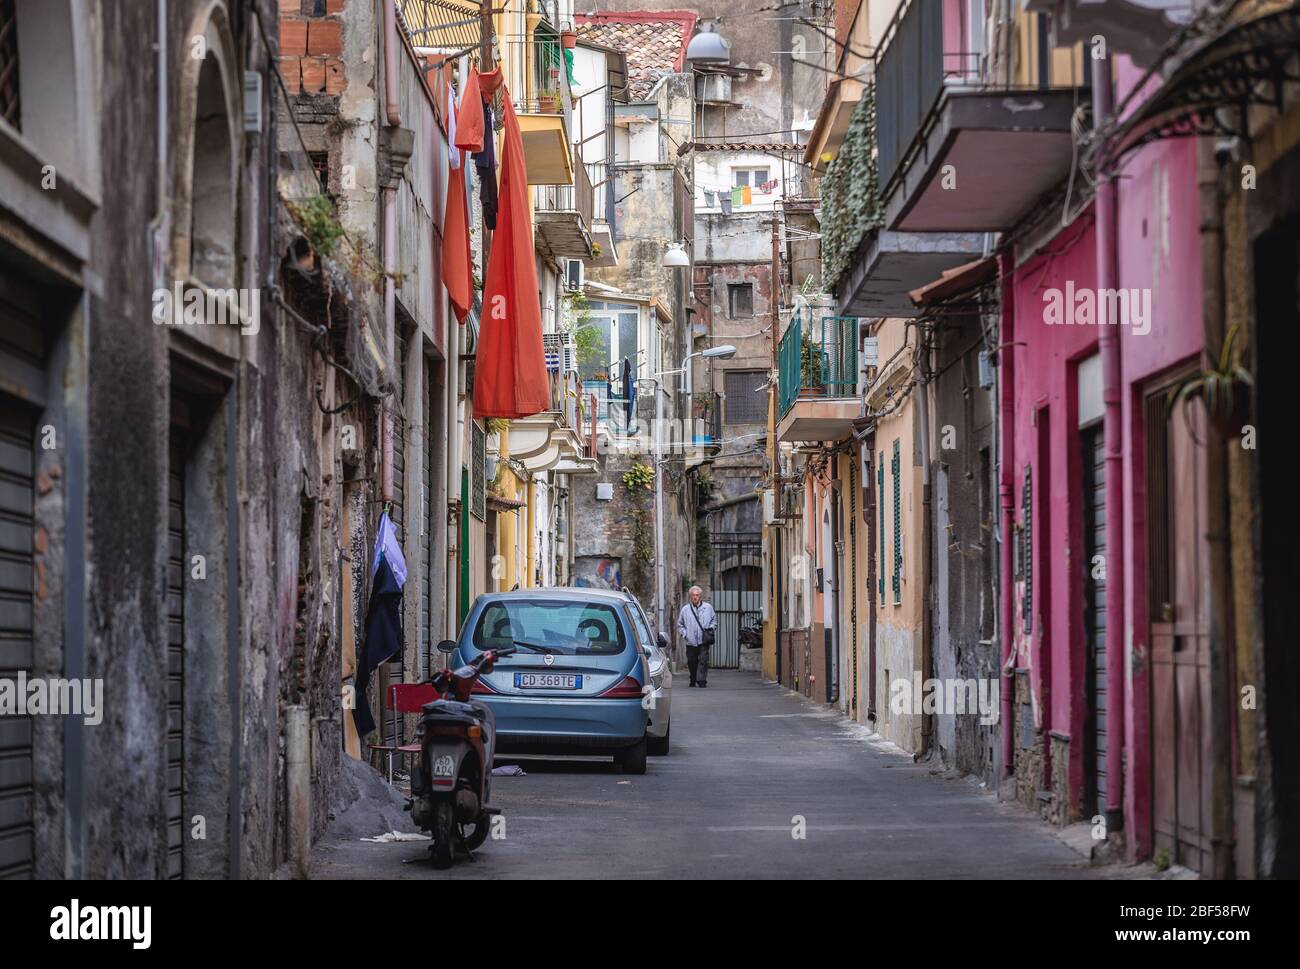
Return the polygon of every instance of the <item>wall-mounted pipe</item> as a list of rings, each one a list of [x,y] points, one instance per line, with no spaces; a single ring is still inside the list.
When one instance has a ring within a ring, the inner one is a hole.
[[[1012,553],[1013,522],[1012,479],[1014,460],[1014,262],[1010,253],[1004,253],[1001,258],[1000,275],[1003,280],[998,376],[1000,440],[999,449],[999,502],[1001,514],[1001,604],[999,630],[1001,645],[1000,690],[1000,713],[1002,772],[1005,777],[1014,771],[1012,710],[1013,704],[1015,641],[1013,625],[1014,609],[1014,579]]]

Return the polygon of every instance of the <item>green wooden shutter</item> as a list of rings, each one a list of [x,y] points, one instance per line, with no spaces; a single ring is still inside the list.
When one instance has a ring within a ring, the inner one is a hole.
[[[877,466],[877,479],[878,485],[876,499],[880,511],[879,520],[879,544],[880,552],[877,566],[879,597],[883,606],[885,597],[886,515],[884,493],[884,462],[882,453]]]
[[[894,443],[891,467],[893,478],[894,555],[894,567],[892,581],[892,590],[896,602],[901,600],[902,541],[901,530],[901,477],[900,442],[897,438]]]

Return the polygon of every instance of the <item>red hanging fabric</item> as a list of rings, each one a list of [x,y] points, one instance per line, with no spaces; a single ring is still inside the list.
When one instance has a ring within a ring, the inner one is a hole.
[[[456,136],[454,142],[455,147],[474,153],[483,151],[484,127],[480,77],[476,67],[471,67],[462,95],[459,111],[456,118]]]
[[[549,390],[543,346],[541,318],[527,180],[520,128],[507,91],[504,99],[499,218],[492,242],[483,296],[483,307],[475,369],[473,406],[475,418],[520,418],[544,411],[549,403]]]
[[[450,159],[446,202],[442,235],[441,275],[458,321],[463,324],[473,304],[473,273],[464,169],[470,158],[469,154],[455,147],[458,131],[454,101],[449,84],[446,95]],[[478,114],[481,128],[481,110]]]

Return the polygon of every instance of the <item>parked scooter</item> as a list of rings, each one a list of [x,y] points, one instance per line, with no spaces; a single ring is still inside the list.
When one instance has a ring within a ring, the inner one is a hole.
[[[739,631],[738,638],[741,647],[757,649],[762,648],[762,630],[760,620],[756,617],[749,617]]]
[[[489,705],[469,699],[481,674],[490,672],[496,660],[515,653],[515,646],[481,652],[475,660],[456,669],[439,671],[428,680],[442,697],[424,705],[417,736],[422,750],[411,774],[411,800],[409,806],[414,824],[431,834],[430,852],[435,869],[449,868],[457,848],[473,851],[487,839],[493,815],[501,813],[489,803],[490,782],[495,746],[495,717]],[[439,644],[439,651],[452,653],[457,643],[447,640]]]

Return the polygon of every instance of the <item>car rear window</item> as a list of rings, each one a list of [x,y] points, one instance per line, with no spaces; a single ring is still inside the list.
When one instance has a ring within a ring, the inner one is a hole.
[[[546,647],[545,651],[565,655],[613,655],[623,652],[628,646],[623,626],[613,608],[608,604],[566,600],[520,599],[495,601],[485,606],[473,631],[472,642],[478,651],[501,647],[520,642]],[[520,654],[529,652],[527,646],[520,646]]]

